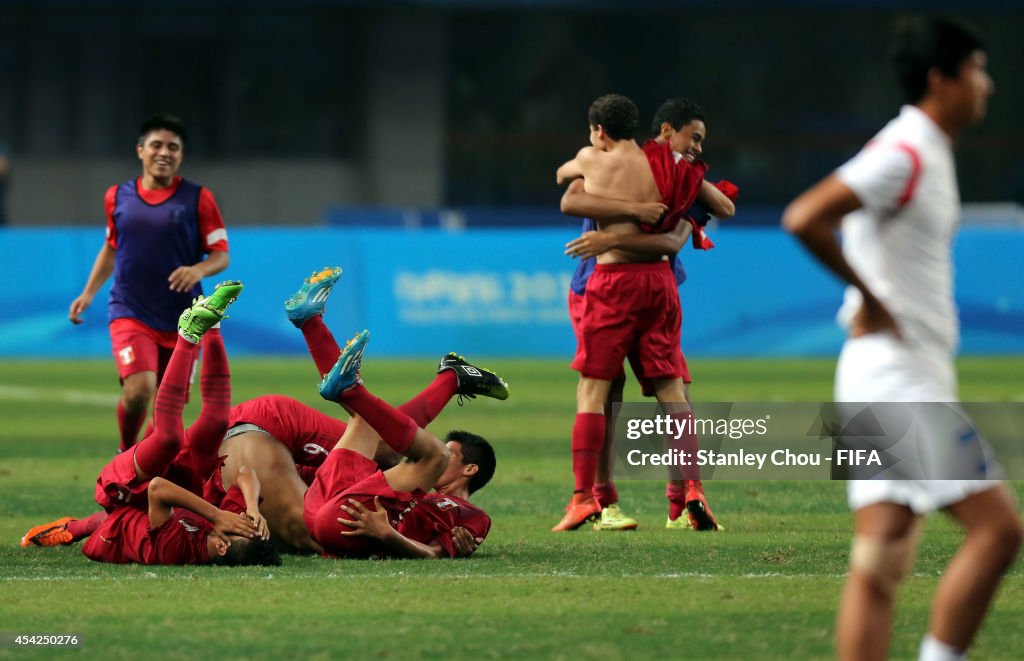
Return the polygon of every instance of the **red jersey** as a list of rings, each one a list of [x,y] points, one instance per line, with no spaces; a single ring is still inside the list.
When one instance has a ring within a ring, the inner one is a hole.
[[[176,176],[170,187],[150,192],[141,186],[141,177],[110,188],[104,197],[107,216],[107,244],[115,251],[114,278],[108,305],[108,321],[126,318],[136,319],[148,327],[160,331],[176,331],[179,314],[202,290],[198,282],[189,292],[174,292],[169,289],[167,278],[176,268],[199,263],[205,253],[228,250],[227,234],[220,212],[210,190]]]
[[[192,511],[175,507],[170,518],[157,528],[150,527],[148,513],[134,507],[122,507],[113,511],[83,545],[83,553],[93,561],[114,563],[165,564],[170,565],[203,564],[209,561],[207,539],[213,525]]]
[[[432,493],[418,496],[398,518],[396,530],[407,537],[425,544],[437,541],[452,558],[456,555],[452,539],[452,530],[456,527],[464,527],[475,537],[486,538],[491,526],[491,519],[483,510],[458,497]]]
[[[221,213],[212,192],[203,186],[200,191],[198,199],[199,233],[203,252],[220,251],[228,251],[227,233]],[[107,218],[106,242],[114,249],[118,249],[118,228],[115,220],[116,198],[119,185],[113,185],[107,191],[103,200]],[[155,206],[162,204],[175,195],[182,181],[182,177],[176,175],[171,186],[165,189],[149,190],[142,187],[140,177],[134,182],[139,196],[145,203]]]
[[[267,395],[243,402],[232,408],[228,427],[246,423],[257,425],[266,431],[290,450],[296,464],[307,466],[320,466],[340,439],[347,425],[338,419],[323,413],[292,398],[280,395]]]
[[[707,168],[704,162],[690,163],[684,160],[677,161],[669,143],[659,143],[653,140],[649,140],[642,145],[657,186],[662,196],[662,201],[668,208],[662,220],[656,225],[640,225],[641,230],[651,233],[671,232],[682,218],[685,211],[689,209],[696,200],[701,188]]]

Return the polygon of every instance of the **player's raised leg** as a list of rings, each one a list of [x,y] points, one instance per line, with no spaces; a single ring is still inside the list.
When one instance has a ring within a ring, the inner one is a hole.
[[[360,376],[362,358],[369,338],[369,331],[358,332],[345,346],[336,364],[324,378],[320,386],[320,394],[326,399],[340,403],[355,414],[337,447],[356,452],[369,459],[373,459],[379,437],[396,452],[409,458],[412,462],[400,464],[385,472],[385,477],[392,490],[406,492],[433,487],[447,466],[450,453],[436,436],[418,426],[410,417],[376,397],[366,389]]]
[[[457,388],[456,393],[472,399],[479,395],[505,401],[509,395],[508,384],[499,376],[490,370],[472,365],[461,355],[452,352],[442,357],[439,363],[438,370],[439,374],[447,371],[453,373],[457,380]]]
[[[154,412],[154,431],[137,445],[134,455],[135,470],[140,481],[162,474],[181,448],[184,438],[182,414],[185,403],[189,377],[197,347],[204,334],[224,318],[227,307],[235,301],[242,288],[241,282],[229,281],[217,285],[211,296],[197,298],[190,308],[186,309],[179,318],[179,338],[158,390]]]
[[[304,280],[299,289],[286,300],[285,305],[286,315],[291,323],[301,330],[319,373],[323,377],[334,365],[340,352],[340,348],[329,330],[323,322],[322,316],[330,293],[342,274],[341,267],[325,267]]]

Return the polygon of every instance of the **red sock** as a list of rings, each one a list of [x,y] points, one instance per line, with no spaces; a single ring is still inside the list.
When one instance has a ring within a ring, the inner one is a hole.
[[[669,482],[666,487],[666,497],[669,501],[669,519],[674,520],[679,518],[685,510],[685,493],[683,485],[672,482]]]
[[[231,392],[230,371],[227,353],[220,330],[214,328],[207,331],[203,338],[204,353],[201,366],[200,381],[202,408],[199,416],[186,432],[186,442],[193,445],[198,453],[208,457],[216,452],[227,428],[231,406]]]
[[[683,452],[690,463],[686,466],[672,466],[669,470],[669,480],[695,480],[700,479],[700,471],[697,461],[698,442],[694,422],[694,416],[692,411],[669,413],[672,420],[671,433],[665,440],[665,448],[674,452]],[[679,429],[683,429],[681,433],[677,435]]]
[[[137,441],[139,431],[146,419],[147,413],[145,409],[137,413],[129,413],[124,407],[120,400],[117,406],[117,416],[120,435],[120,441],[119,448],[122,453],[132,447]]]
[[[590,494],[596,479],[596,474],[599,456],[605,440],[605,415],[600,413],[577,413],[572,434],[572,449],[573,471],[575,478],[575,491]]]
[[[414,439],[419,426],[409,416],[391,406],[371,393],[362,385],[357,385],[342,392],[340,399],[350,409],[364,419],[391,448],[404,455]]]
[[[341,349],[332,334],[323,321],[322,315],[318,314],[306,320],[301,329],[311,355],[316,365],[321,378],[328,373],[338,360],[341,353]]]
[[[414,420],[419,427],[426,428],[439,414],[455,394],[458,387],[458,380],[456,374],[450,370],[445,370],[437,375],[433,381],[421,392],[407,402],[397,408]]]
[[[152,433],[137,444],[135,451],[135,461],[144,472],[152,476],[162,475],[181,448],[184,437],[182,417],[191,369],[197,347],[180,336],[167,366],[157,392],[154,409],[154,428]]]
[[[593,494],[600,507],[605,508],[618,502],[619,498],[615,485],[610,481],[605,483],[596,483],[593,488]]]
[[[108,516],[106,512],[97,512],[85,518],[72,520],[67,523],[67,531],[72,534],[72,541],[78,541],[87,537],[97,530]]]

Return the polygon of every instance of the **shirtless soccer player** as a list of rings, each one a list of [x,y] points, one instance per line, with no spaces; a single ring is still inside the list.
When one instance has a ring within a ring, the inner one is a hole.
[[[671,259],[677,284],[681,286],[687,277],[678,253],[692,234],[697,233],[694,247],[706,249],[713,244],[703,238],[703,225],[712,215],[723,220],[735,214],[734,200],[739,189],[726,180],[713,185],[705,179],[695,203],[685,213],[687,222],[680,222],[669,232],[656,231],[667,206],[661,203],[639,203],[601,197],[585,192],[583,179],[576,179],[570,183],[561,201],[561,212],[583,218],[583,235],[566,245],[566,254],[580,258],[569,292],[569,311],[575,332],[579,327],[587,285],[598,256],[610,250],[619,249],[650,258]],[[707,131],[704,111],[689,99],[667,99],[656,112],[652,122],[653,142],[670,145],[674,159],[691,164],[697,163],[703,152]],[[618,493],[612,478],[612,431],[615,425],[611,415],[612,403],[622,402],[625,374],[623,370],[613,381],[606,409],[606,432],[604,445],[600,452],[593,489],[594,502],[600,509],[600,518],[594,525],[595,530],[630,530],[637,528],[637,521],[623,513],[618,504]],[[715,530],[718,525],[707,506],[688,508],[686,502],[702,495],[704,490],[698,480],[688,485],[670,481],[665,489],[670,508],[665,528],[679,530]],[[609,220],[632,216],[642,229],[654,230],[635,234],[597,231],[594,219]],[[688,402],[692,408],[689,387],[691,378],[684,359],[684,385]],[[643,395],[653,395],[651,384],[641,379]]]
[[[193,461],[181,418],[189,374],[198,344],[206,333],[214,341],[206,361],[222,365],[204,379],[204,394],[231,392],[226,385],[212,383],[229,378],[219,330],[214,328],[241,290],[241,282],[221,283],[210,297],[201,297],[179,317],[179,340],[169,360],[165,377],[158,389],[153,432],[130,450],[115,457],[97,478],[96,500],[106,511],[81,520],[65,519],[31,529],[22,540],[22,546],[68,544],[88,536],[83,552],[93,560],[118,563],[131,562],[146,564],[200,564],[210,562],[234,564],[276,564],[280,561],[267,541],[267,526],[258,511],[259,483],[253,471],[245,469],[231,506],[214,507],[193,492],[205,477],[201,472],[214,462]],[[191,429],[192,439],[222,433],[226,422],[226,406],[222,416],[213,415],[204,405],[204,414]],[[182,476],[193,490],[186,489],[161,476]]]
[[[964,130],[982,119],[994,87],[986,68],[987,56],[979,38],[967,27],[949,20],[913,19],[898,32],[891,58],[907,104],[852,160],[792,202],[783,216],[786,228],[798,236],[811,253],[849,285],[840,314],[848,333],[836,370],[836,402],[944,402],[953,407],[958,398],[954,356],[958,341],[958,323],[953,294],[951,252],[961,212],[952,144]],[[1023,531],[1013,495],[1000,480],[996,461],[979,462],[972,458],[982,441],[971,430],[924,419],[925,428],[917,440],[925,479],[848,481],[848,501],[856,516],[851,568],[841,600],[837,628],[839,658],[860,661],[887,657],[896,592],[913,564],[923,516],[941,509],[965,529],[965,538],[940,579],[933,602],[929,630],[919,649],[921,661],[952,661],[965,658],[1001,580],[1019,550]],[[834,234],[841,226],[842,246]]]
[[[553,531],[574,530],[601,511],[591,495],[598,458],[605,441],[605,408],[612,382],[621,371],[627,355],[638,378],[647,380],[664,411],[692,431],[692,412],[687,401],[683,378],[687,374],[680,346],[681,310],[675,276],[667,258],[614,249],[600,255],[587,287],[577,328],[578,348],[572,367],[581,373],[577,394],[577,414],[572,436],[573,460],[576,489],[563,518]],[[669,144],[648,143],[642,148],[633,140],[639,119],[635,104],[620,95],[606,95],[593,102],[588,113],[592,147],[583,148],[574,159],[560,167],[557,174],[559,184],[582,177],[586,193],[631,202],[664,202],[669,209],[662,230],[671,231],[694,202],[702,186],[704,168],[676,159]],[[689,472],[673,476],[680,508],[691,506],[701,528],[717,529],[702,493],[686,493],[683,484],[698,485],[699,473]],[[621,234],[635,234],[641,231],[630,216],[598,221],[600,230]],[[691,432],[680,440],[685,451],[696,452],[696,437]]]
[[[322,549],[311,538],[303,516],[303,499],[317,469],[331,453],[346,430],[347,424],[290,398],[278,395],[269,395],[241,403],[232,410],[230,427],[218,454],[226,455],[223,468],[206,484],[206,494],[216,502],[215,493],[232,484],[238,465],[252,466],[260,473],[264,500],[262,507],[277,542],[292,550],[321,553]],[[441,359],[434,379],[426,388],[397,408],[425,428],[454,396],[474,398],[479,395],[499,399],[508,398],[507,384],[493,372],[470,364],[456,354],[448,354]],[[303,332],[322,379],[333,366],[341,350],[322,320],[328,295],[341,275],[341,268],[333,267],[314,273],[286,303],[285,308],[290,321]],[[472,486],[474,491],[494,453],[486,443],[469,432],[451,431],[445,439],[450,448],[456,448],[461,462],[476,474]],[[373,459],[384,470],[396,464],[402,457],[381,442]],[[460,489],[455,480],[443,480],[433,486],[440,494],[449,494]],[[469,555],[478,543],[468,535],[459,555]],[[465,535],[465,530],[456,530],[456,540]]]

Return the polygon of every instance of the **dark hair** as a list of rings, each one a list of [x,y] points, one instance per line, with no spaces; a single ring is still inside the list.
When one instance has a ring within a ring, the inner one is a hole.
[[[657,110],[652,121],[652,133],[656,135],[660,133],[662,124],[669,123],[676,131],[696,120],[706,122],[704,111],[694,102],[685,98],[673,98],[665,101]]]
[[[614,140],[632,139],[635,135],[639,120],[639,112],[633,101],[623,95],[609,94],[599,98],[592,103],[588,111],[588,121],[591,126],[602,126],[610,138]]]
[[[493,448],[485,438],[472,433],[460,430],[453,430],[447,433],[445,441],[454,441],[460,444],[464,464],[474,464],[478,466],[478,471],[469,479],[468,488],[470,495],[483,487],[492,479],[496,466],[496,458]]]
[[[257,538],[253,539],[241,537],[232,537],[231,544],[226,554],[213,559],[213,563],[231,566],[251,565],[270,566],[277,566],[282,564],[281,558],[272,541]]]
[[[961,65],[975,50],[986,50],[974,29],[959,21],[941,18],[911,17],[897,26],[889,56],[899,83],[907,101],[913,103],[920,101],[928,92],[928,72],[936,67],[943,75],[954,78],[958,76]]]
[[[174,116],[166,114],[158,114],[149,117],[141,123],[139,134],[139,145],[143,144],[146,136],[154,131],[161,130],[167,130],[175,134],[180,138],[183,146],[187,141],[187,131],[182,121]]]

